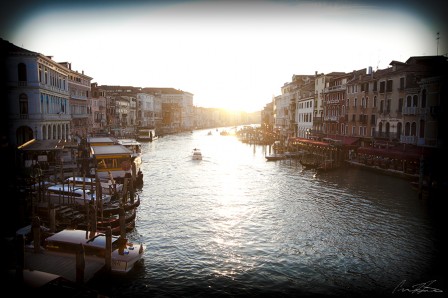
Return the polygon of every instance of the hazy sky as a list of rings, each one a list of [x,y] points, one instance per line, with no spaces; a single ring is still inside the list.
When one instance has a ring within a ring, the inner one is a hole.
[[[1,2],[0,37],[26,49],[50,56],[57,62],[71,62],[73,70],[82,71],[100,85],[123,85],[139,87],[170,87],[194,93],[194,105],[204,107],[218,107],[251,111],[260,110],[276,96],[284,83],[289,82],[294,74],[310,74],[337,71],[347,72],[372,66],[374,70],[386,68],[392,60],[405,61],[412,56],[448,54],[446,26],[443,1],[430,0],[422,1],[259,1],[89,1],[24,1]],[[437,31],[440,37],[437,47]]]

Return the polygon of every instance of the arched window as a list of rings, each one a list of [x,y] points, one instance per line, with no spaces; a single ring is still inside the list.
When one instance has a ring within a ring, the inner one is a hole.
[[[389,136],[390,130],[390,125],[388,121],[385,126],[386,126],[385,129],[386,136]]]
[[[376,108],[377,106],[377,96],[374,96],[373,103],[373,107]]]
[[[361,103],[363,108],[367,107],[366,106],[365,98],[363,96],[362,98],[362,103]]]
[[[406,107],[411,107],[412,105],[412,97],[411,96],[407,96],[406,103]]]
[[[399,122],[397,124],[397,138],[399,141],[402,133],[402,124],[403,123]]]
[[[425,88],[422,92],[422,98],[421,107],[424,108],[426,107],[426,90]]]
[[[382,133],[382,122],[379,122],[379,132],[381,136]]]
[[[26,65],[23,63],[19,63],[18,66],[18,81],[21,82],[26,82],[27,80],[27,72]]]
[[[411,106],[416,107],[418,106],[418,95],[414,95],[413,98],[413,105]]]
[[[408,121],[405,125],[405,136],[410,136],[410,124]]]
[[[414,121],[411,125],[411,136],[416,136],[416,124]]]

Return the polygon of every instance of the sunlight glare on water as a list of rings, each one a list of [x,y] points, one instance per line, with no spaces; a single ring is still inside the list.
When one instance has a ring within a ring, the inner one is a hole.
[[[117,279],[110,290],[114,296],[140,295],[172,296],[209,295],[238,296],[265,294],[286,295],[309,294],[327,294],[335,296],[344,296],[349,293],[364,293],[389,294],[401,280],[420,281],[429,272],[435,252],[434,245],[435,232],[425,206],[407,181],[350,168],[343,169],[316,176],[312,171],[304,171],[295,160],[266,161],[265,156],[270,153],[270,147],[251,145],[240,142],[235,136],[221,136],[217,130],[197,130],[197,131],[165,136],[143,146],[143,160],[144,186],[140,193],[142,203],[138,210],[136,228],[128,237],[147,245],[143,264],[128,278]],[[191,160],[192,148],[201,148],[204,160]]]

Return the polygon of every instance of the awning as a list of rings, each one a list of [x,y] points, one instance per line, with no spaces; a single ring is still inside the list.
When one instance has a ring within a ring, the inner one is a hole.
[[[45,151],[62,150],[67,143],[63,140],[37,140],[33,139],[25,143],[18,147],[19,150],[30,151]]]
[[[324,142],[308,139],[297,137],[293,138],[289,138],[288,142],[293,144],[296,145],[314,145],[323,147],[327,147],[331,145],[330,144],[326,142]]]

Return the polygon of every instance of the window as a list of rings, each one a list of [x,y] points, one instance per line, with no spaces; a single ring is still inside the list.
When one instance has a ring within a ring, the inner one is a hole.
[[[411,107],[412,105],[412,97],[411,96],[407,96],[406,103],[406,107]]]
[[[387,88],[386,92],[392,92],[393,81],[392,80],[388,80],[387,83]]]
[[[398,112],[402,112],[403,107],[403,103],[404,99],[403,98],[399,98],[398,108]]]
[[[403,77],[401,78],[400,79],[400,90],[404,90],[404,77]]]
[[[376,108],[377,106],[377,98],[378,97],[374,96],[373,103],[373,107]]]
[[[424,138],[425,132],[425,122],[424,120],[420,120],[420,127],[419,136],[420,138]]]
[[[421,107],[424,108],[426,107],[426,90],[425,88],[422,92],[422,98]]]
[[[26,94],[22,93],[19,97],[19,108],[20,114],[21,116],[26,115],[28,115],[28,98]]]
[[[416,95],[414,95],[413,98],[412,106],[415,107],[419,106],[418,105],[418,96]]]
[[[23,63],[19,63],[18,66],[18,81],[21,82],[26,82],[27,80],[27,72],[26,65]]]
[[[411,125],[411,136],[416,136],[416,124],[414,121]]]
[[[383,93],[385,92],[385,81],[381,81],[383,82],[380,82],[380,91],[378,92]]]

